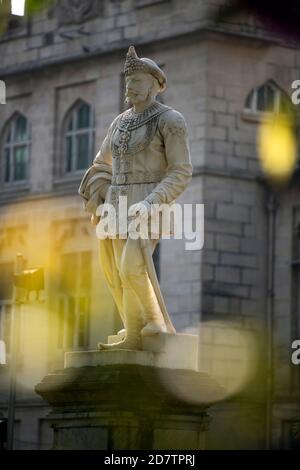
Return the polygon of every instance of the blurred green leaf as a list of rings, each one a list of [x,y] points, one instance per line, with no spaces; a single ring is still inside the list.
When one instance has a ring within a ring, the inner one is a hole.
[[[26,10],[25,17],[31,16],[41,11],[49,8],[53,6],[57,3],[57,0],[26,0]],[[0,36],[5,33],[9,22],[11,18],[20,18],[17,16],[11,15],[11,0],[0,0]]]
[[[44,1],[38,0],[26,0],[26,14],[31,15],[35,13],[48,8],[58,2],[56,1],[58,0],[42,0]]]
[[[2,0],[2,3],[0,0],[0,36],[6,30],[9,19],[10,14],[11,10],[11,5],[10,0]]]

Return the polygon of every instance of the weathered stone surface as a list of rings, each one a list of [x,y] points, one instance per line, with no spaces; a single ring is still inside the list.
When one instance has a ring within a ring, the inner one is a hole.
[[[100,357],[94,351],[92,357],[91,352],[86,352],[84,358],[80,355],[84,353],[71,352],[66,354],[65,359],[65,367],[72,366],[80,357],[82,361],[91,361],[90,364],[81,363],[81,366],[86,365],[98,365],[109,363],[117,363],[121,357],[123,363],[131,363],[136,360],[142,365],[151,365],[159,367],[180,368],[198,370],[198,345],[199,339],[197,335],[185,334],[175,334],[162,333],[151,336],[142,337],[142,345],[143,351],[126,351],[126,355],[119,354],[118,356],[109,355]],[[107,338],[109,344],[122,340],[122,335],[112,335]]]
[[[158,373],[158,368],[133,364],[116,364],[104,366],[71,368],[56,371],[46,376],[36,388],[36,392],[53,407],[48,419],[54,428],[54,449],[63,449],[198,449],[203,448],[204,436],[208,426],[207,408],[222,397],[222,390],[207,374],[181,369],[161,369]],[[188,403],[179,392],[182,388],[189,390],[189,396],[194,398]],[[176,437],[171,442],[169,437],[175,429]]]

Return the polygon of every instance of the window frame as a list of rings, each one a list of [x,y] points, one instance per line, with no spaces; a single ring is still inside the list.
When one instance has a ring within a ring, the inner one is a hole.
[[[90,309],[92,285],[92,252],[87,250],[80,250],[80,251],[61,253],[60,256],[60,264],[62,267],[62,257],[66,255],[75,256],[77,257],[76,263],[77,267],[76,271],[77,275],[76,276],[74,290],[71,292],[64,292],[61,286],[59,288],[59,293],[57,301],[57,324],[56,347],[57,350],[62,351],[85,350],[88,346],[90,334],[90,315],[89,313]],[[81,274],[84,269],[84,258],[88,253],[89,256],[90,283],[88,287],[83,287],[81,284]],[[73,321],[73,326],[70,330],[69,319],[70,314],[69,303],[71,297],[74,302],[73,307],[73,312],[74,316]],[[80,308],[80,304],[84,299],[85,307],[84,313]],[[84,314],[84,327],[82,332],[81,323],[81,318]],[[83,335],[83,344],[80,344],[80,336]],[[71,344],[68,343],[71,336]]]
[[[286,97],[288,101],[288,96],[276,83],[271,80],[269,80],[264,83],[250,90],[245,99],[242,113],[242,117],[246,120],[254,121],[258,121],[271,118],[275,115],[278,116],[282,116],[282,118],[288,118],[291,116],[291,112],[281,112],[280,107],[281,97]],[[267,87],[267,86],[271,87],[274,92],[274,111],[257,110],[258,95],[258,91],[262,88]],[[246,108],[246,103],[249,98],[253,93],[253,97],[251,97],[251,106]]]
[[[73,105],[67,112],[63,121],[62,144],[62,156],[61,177],[64,178],[71,179],[75,177],[80,177],[88,168],[92,164],[95,148],[95,116],[93,107],[85,101],[80,99],[76,101]],[[78,141],[77,137],[81,135],[88,135],[89,158],[87,167],[82,169],[76,169],[78,158]],[[79,109],[83,105],[89,106],[90,127],[82,128],[78,128],[76,123]],[[71,171],[67,171],[68,157],[68,138],[72,138],[72,146],[74,146],[74,153],[72,156],[71,167]],[[68,129],[70,120],[72,120],[72,130]]]
[[[27,187],[30,181],[31,169],[31,148],[32,144],[31,133],[31,126],[28,118],[22,112],[16,112],[4,125],[1,137],[1,153],[0,151],[1,161],[0,181],[2,188],[0,189],[16,188],[20,187],[21,188]],[[15,149],[18,148],[26,147],[25,176],[25,178],[21,180],[15,180],[13,176],[15,172]],[[21,117],[26,120],[26,139],[19,141],[15,141],[16,120]],[[9,163],[10,167],[9,172],[10,172],[9,181],[6,181],[6,173],[7,169],[6,162],[6,151],[9,150]],[[10,131],[12,134],[12,138],[10,142],[7,142],[7,137]]]

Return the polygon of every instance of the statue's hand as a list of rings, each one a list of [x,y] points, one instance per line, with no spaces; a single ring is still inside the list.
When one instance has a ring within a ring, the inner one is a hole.
[[[146,220],[151,214],[151,205],[146,201],[141,201],[141,202],[131,205],[129,209],[128,214],[130,216],[136,216],[141,218],[141,220]]]
[[[91,223],[94,227],[95,226],[99,223],[100,219],[100,217],[96,215],[92,214],[91,219]]]
[[[93,212],[91,216],[91,224],[95,226],[98,224],[103,214],[104,208],[104,204],[99,204],[97,208]]]

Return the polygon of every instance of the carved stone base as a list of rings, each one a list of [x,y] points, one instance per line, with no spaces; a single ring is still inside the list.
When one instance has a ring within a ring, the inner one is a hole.
[[[188,450],[203,449],[205,444],[205,435],[209,422],[207,408],[222,398],[224,392],[208,375],[197,370],[195,358],[199,355],[193,335],[172,335],[162,334],[152,338],[147,337],[144,344],[149,350],[139,351],[127,350],[78,352],[66,353],[65,360],[66,368],[49,374],[36,387],[36,392],[44,398],[51,406],[52,410],[48,418],[54,429],[54,449],[160,450]],[[190,363],[187,359],[190,353],[191,358]],[[175,367],[181,363],[182,367]]]

